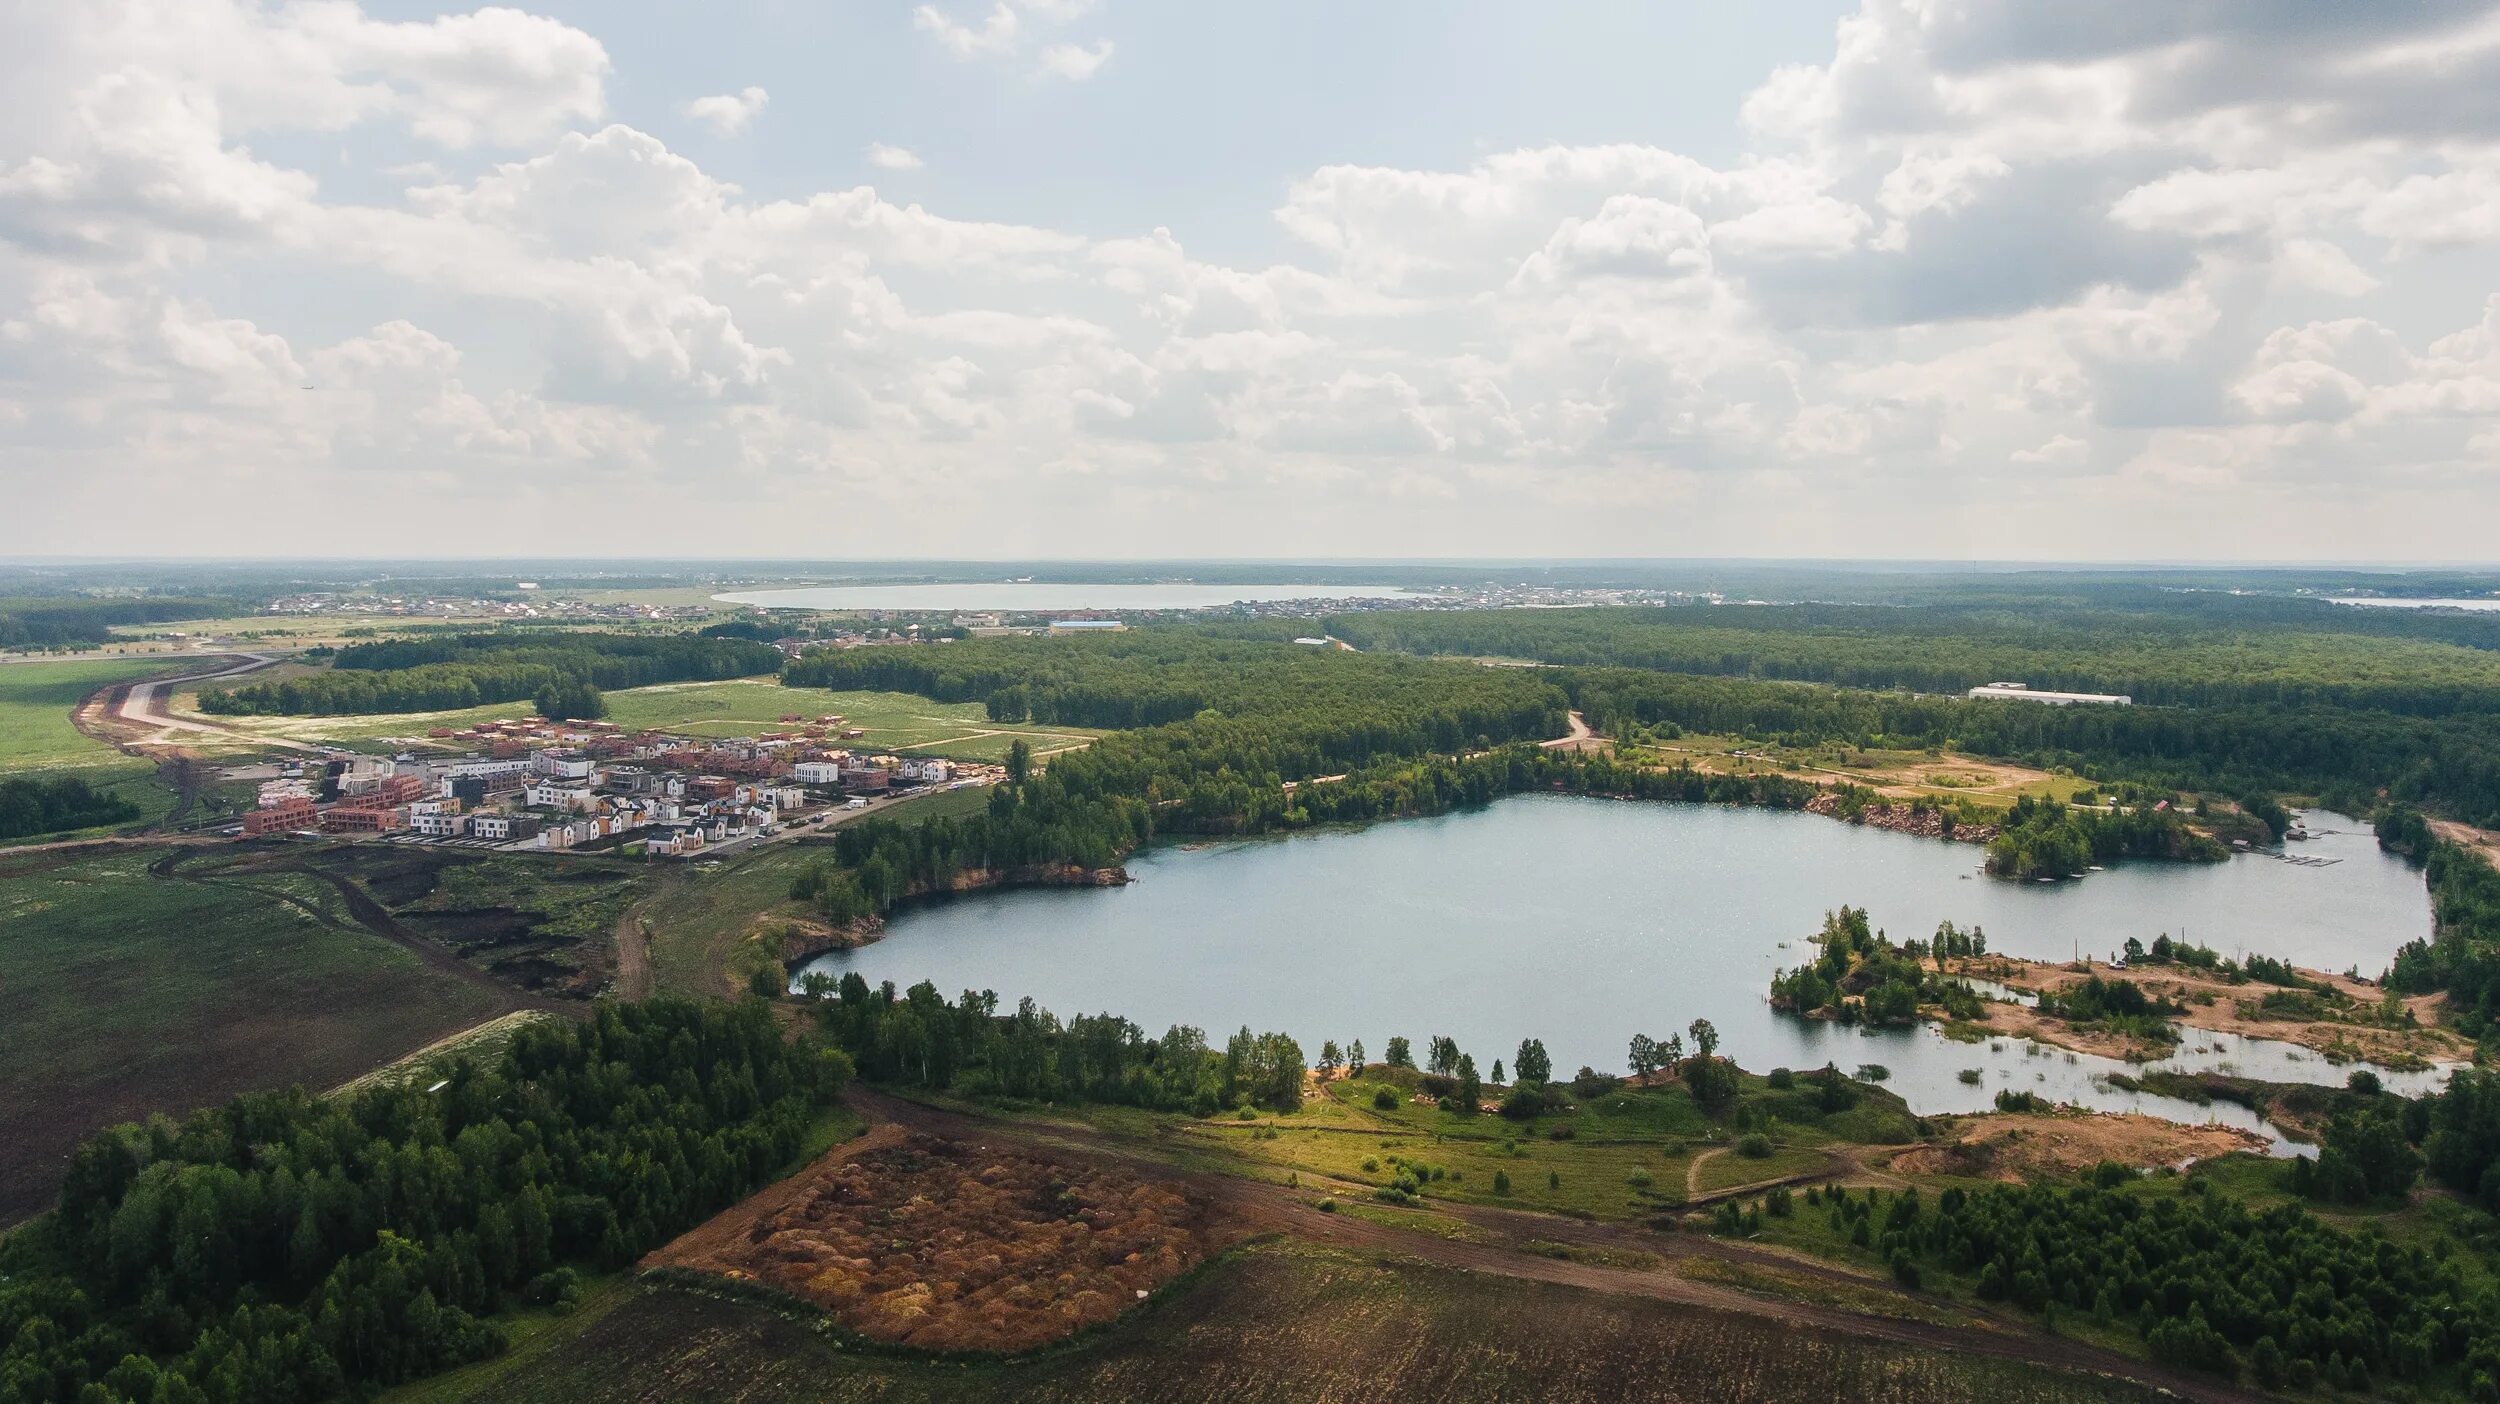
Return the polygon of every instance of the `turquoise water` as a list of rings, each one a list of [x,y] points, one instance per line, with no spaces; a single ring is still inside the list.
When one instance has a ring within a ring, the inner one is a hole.
[[[1984,926],[1992,949],[2035,958],[2110,953],[2130,935],[2182,934],[2229,954],[2255,950],[2314,967],[2378,974],[2398,945],[2430,931],[2428,899],[2420,875],[2379,851],[2363,823],[2318,811],[2307,816],[2316,839],[2288,851],[2335,863],[2306,867],[2255,854],[2212,865],[2123,864],[2060,884],[2012,883],[1979,875],[1979,849],[1778,811],[1529,795],[1467,812],[1275,839],[1153,849],[1134,858],[1128,888],[1020,890],[949,898],[899,912],[883,942],[822,957],[807,968],[906,985],[929,978],[945,993],[992,988],[1009,1002],[1028,993],[1059,1014],[1117,1011],[1156,1032],[1176,1021],[1210,1030],[1286,1029],[1315,1057],[1322,1039],[1361,1039],[1376,1058],[1390,1035],[1451,1035],[1487,1069],[1530,1035],[1544,1040],[1559,1071],[1585,1064],[1619,1072],[1634,1031],[1662,1037],[1706,1016],[1720,1029],[1723,1052],[1750,1068],[1885,1065],[1890,1085],[1922,1113],[1983,1109],[2005,1087],[2099,1107],[2256,1127],[2252,1113],[2124,1093],[2098,1080],[2126,1065],[2051,1049],[1952,1043],[1931,1029],[1864,1031],[1779,1014],[1764,999],[1772,972],[1807,959],[1824,911],[1847,902],[1899,938],[1927,934],[1943,919]],[[2220,1068],[2269,1079],[2341,1083],[2348,1071],[2291,1045],[2191,1031],[2170,1068]],[[2432,1086],[2436,1074],[2388,1075],[2398,1088]],[[1956,1074],[1976,1066],[1984,1082],[1965,1086]]]

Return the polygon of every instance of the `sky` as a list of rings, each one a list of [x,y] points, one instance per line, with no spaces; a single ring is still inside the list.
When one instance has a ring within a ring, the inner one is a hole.
[[[0,0],[0,517],[0,554],[854,558],[1565,557],[2495,561],[2500,537],[2500,0],[2232,0],[1487,3],[1421,0],[933,0],[929,4],[602,0],[462,10],[393,0]]]

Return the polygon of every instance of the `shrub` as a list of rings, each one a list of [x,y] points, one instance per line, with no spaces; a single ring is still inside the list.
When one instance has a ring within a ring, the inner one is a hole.
[[[1771,1089],[1785,1091],[1794,1087],[1795,1075],[1791,1069],[1784,1067],[1772,1069],[1765,1080]]]
[[[1367,1174],[1377,1173],[1380,1167],[1379,1162],[1376,1157],[1366,1156],[1361,1163],[1361,1170]]]
[[[1549,1128],[1547,1135],[1550,1140],[1557,1141],[1564,1141],[1573,1139],[1576,1134],[1575,1128],[1569,1123],[1562,1123]]]
[[[1559,1190],[1560,1184],[1558,1171],[1549,1170],[1548,1181],[1548,1191]]]
[[[1983,1076],[1981,1069],[1975,1068],[1968,1068],[1960,1071],[1957,1075],[1958,1079],[1962,1084],[1974,1086],[1982,1084]]]
[[[1645,1190],[1653,1184],[1653,1177],[1646,1168],[1636,1167],[1627,1176],[1627,1183],[1637,1190]]]
[[[1519,1086],[1512,1089],[1504,1098],[1499,1107],[1500,1116],[1516,1120],[1526,1120],[1534,1118],[1545,1110],[1546,1104],[1543,1092],[1535,1086]]]
[[[1751,1159],[1766,1159],[1772,1154],[1773,1146],[1767,1135],[1757,1132],[1740,1136],[1734,1144],[1736,1152],[1741,1156]]]
[[[1858,1080],[1880,1083],[1889,1079],[1890,1073],[1888,1067],[1881,1064],[1870,1063],[1861,1066],[1857,1071],[1856,1076]]]
[[[1506,1172],[1501,1170],[1496,1170],[1493,1175],[1492,1186],[1492,1193],[1498,1197],[1508,1197],[1511,1193],[1511,1184]]]
[[[1582,1066],[1571,1080],[1571,1091],[1585,1101],[1609,1094],[1621,1086],[1621,1078],[1608,1074],[1600,1073],[1586,1066]]]
[[[1383,1086],[1374,1092],[1372,1100],[1375,1109],[1384,1110],[1395,1110],[1399,1104],[1398,1094],[1391,1087]]]

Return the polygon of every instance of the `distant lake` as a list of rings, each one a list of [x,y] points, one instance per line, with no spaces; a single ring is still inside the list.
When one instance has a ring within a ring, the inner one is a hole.
[[[2392,597],[2330,597],[2332,603],[2359,606],[2393,608],[2442,608],[2472,611],[2500,611],[2500,598],[2414,598]]]
[[[930,978],[950,1000],[963,989],[994,989],[1008,1005],[1028,994],[1061,1015],[1117,1011],[1157,1034],[1174,1022],[1198,1025],[1219,1043],[1234,1028],[1285,1029],[1315,1058],[1322,1039],[1361,1040],[1376,1059],[1390,1036],[1452,1035],[1487,1071],[1529,1035],[1544,1039],[1557,1069],[1623,1070],[1630,1034],[1680,1032],[1697,1016],[1713,1020],[1727,1053],[1749,1068],[1886,1065],[1892,1087],[1922,1113],[1986,1109],[1999,1089],[2032,1090],[2054,1100],[2256,1127],[2252,1112],[2125,1093],[2095,1080],[2126,1065],[2052,1049],[1953,1043],[1931,1028],[1869,1032],[1777,1013],[1765,1001],[1772,972],[1808,961],[1825,910],[1861,905],[1897,939],[1931,934],[1940,920],[1984,926],[1991,950],[2039,958],[2110,954],[2129,936],[2183,935],[2231,955],[2259,951],[2314,967],[2379,974],[2401,943],[2430,933],[2429,901],[2420,874],[2379,851],[2365,823],[2316,811],[2307,820],[2319,837],[2290,851],[2339,863],[2306,867],[2251,853],[2216,864],[2126,863],[2061,884],[2015,883],[1977,875],[1982,850],[1786,811],[1523,795],[1472,811],[1273,839],[1154,848],[1134,857],[1129,888],[1015,890],[942,899],[898,912],[881,943],[821,957],[806,968],[907,985]],[[2341,1084],[2348,1071],[2293,1045],[2188,1031],[2172,1068],[2223,1068],[2266,1079]],[[2437,1073],[2388,1074],[2396,1088],[2429,1088]],[[1958,1080],[1964,1068],[1982,1069],[1979,1086]]]
[[[1423,598],[1428,593],[1390,586],[1285,584],[1253,585],[1205,585],[1190,583],[1104,584],[1042,582],[828,586],[776,589],[716,595],[716,601],[770,608],[841,610],[1048,612],[1086,610],[1163,610],[1219,607],[1236,603],[1314,600]]]

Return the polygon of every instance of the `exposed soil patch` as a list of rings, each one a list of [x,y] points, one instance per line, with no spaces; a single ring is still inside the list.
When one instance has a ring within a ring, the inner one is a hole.
[[[2172,1000],[2185,1008],[2171,1020],[2196,1029],[2295,1043],[2339,1060],[2360,1060],[2401,1067],[2439,1061],[2471,1062],[2473,1043],[2435,1024],[2444,995],[2419,996],[2400,1002],[2415,1023],[2392,1026],[2371,1022],[2387,993],[2369,982],[2308,969],[2296,973],[2329,993],[2312,1010],[2332,1017],[2307,1017],[2300,1007],[2288,1012],[2265,1008],[2267,997],[2298,994],[2261,981],[2231,982],[2211,973],[2179,965],[2079,966],[1994,955],[1948,962],[1951,971],[2033,993],[2081,984],[2088,976],[2134,984],[2152,998]],[[1988,1027],[2080,1051],[2127,1058],[2123,1049],[2140,1041],[2113,1034],[2073,1028],[2064,1021],[1990,1004]]]
[[[2190,1126],[2143,1114],[1988,1114],[1958,1122],[1955,1139],[1943,1144],[1919,1146],[1892,1157],[1890,1167],[1900,1172],[1968,1176],[2020,1183],[2067,1175],[2108,1160],[2140,1168],[2181,1165],[2238,1151],[2263,1151],[2267,1140],[2252,1132],[2224,1126]]]
[[[1993,840],[2000,830],[1996,824],[1963,824],[1948,826],[1947,816],[1939,809],[1903,803],[1869,803],[1853,816],[1843,816],[1841,795],[1827,789],[1806,804],[1806,811],[1828,817],[1843,817],[1860,825],[1918,836],[1948,839],[1960,842],[1983,844]]]
[[[834,1159],[730,1211],[653,1255],[645,1264],[685,1267],[763,1283],[819,1305],[844,1327],[874,1339],[931,1350],[1021,1353],[1110,1320],[1145,1295],[1249,1234],[1249,1229],[1172,1179],[1147,1179],[1115,1163],[1065,1161],[1037,1154],[889,1131],[861,1140]]]
[[[415,930],[460,949],[465,956],[486,949],[514,944],[527,939],[543,917],[506,906],[416,911],[401,914],[400,920]]]

